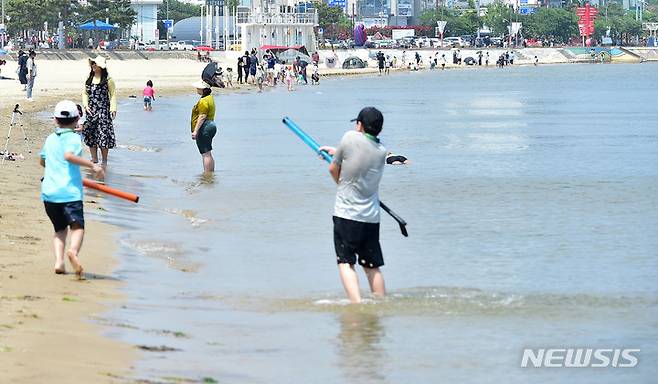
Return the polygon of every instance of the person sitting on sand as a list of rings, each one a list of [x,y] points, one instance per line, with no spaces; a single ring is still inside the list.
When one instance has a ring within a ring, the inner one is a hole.
[[[57,127],[53,133],[48,136],[40,153],[40,163],[45,169],[41,185],[41,198],[44,203],[45,210],[54,228],[53,246],[56,259],[54,269],[56,274],[65,274],[64,254],[68,232],[70,232],[70,239],[69,250],[65,253],[79,278],[83,277],[83,269],[78,257],[84,237],[83,188],[80,165],[90,168],[98,178],[104,178],[103,168],[89,160],[81,157],[83,150],[81,138],[75,131],[79,118],[79,113],[76,104],[69,100],[63,100],[56,105],[53,115]]]
[[[387,152],[386,159],[386,164],[393,165],[406,165],[410,163],[409,159],[402,155],[393,154],[392,152]]]

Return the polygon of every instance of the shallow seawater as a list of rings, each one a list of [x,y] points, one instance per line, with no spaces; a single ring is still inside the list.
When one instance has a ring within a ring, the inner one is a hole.
[[[122,103],[116,126],[119,148],[113,151],[107,183],[141,195],[138,206],[108,198],[107,210],[93,215],[126,228],[118,237],[121,265],[113,274],[126,282],[127,303],[108,314],[109,335],[135,344],[178,348],[175,352],[147,352],[136,364],[137,378],[214,378],[220,382],[279,383],[380,383],[491,382],[524,383],[652,382],[658,375],[658,265],[658,118],[655,102],[658,65],[572,65],[413,73],[323,80],[319,87],[301,87],[293,93],[280,89],[216,97],[218,134],[214,142],[218,172],[211,178],[201,176],[201,159],[190,136],[189,115],[196,96],[157,98],[151,113],[142,111],[139,101]],[[409,166],[386,166],[380,197],[409,223],[409,238],[401,237],[397,224],[383,213],[381,235],[386,264],[383,270],[390,295],[384,300],[369,299],[361,306],[346,305],[334,261],[331,216],[335,189],[324,164],[280,122],[287,115],[321,144],[335,145],[364,105],[378,106],[386,116],[382,139],[386,147],[413,160]],[[637,368],[575,369],[520,368],[523,348],[572,348],[641,348]]]

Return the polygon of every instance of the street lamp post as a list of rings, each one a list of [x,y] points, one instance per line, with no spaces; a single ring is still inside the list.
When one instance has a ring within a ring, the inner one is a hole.
[[[169,46],[170,32],[170,28],[168,28],[168,24],[167,26],[165,26],[166,34],[167,46]],[[166,0],[166,16],[167,24],[169,21],[169,13],[168,15],[169,9],[169,0]]]

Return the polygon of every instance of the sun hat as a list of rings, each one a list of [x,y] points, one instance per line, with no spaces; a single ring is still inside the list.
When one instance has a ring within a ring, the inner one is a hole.
[[[104,57],[100,56],[96,56],[94,59],[90,59],[90,62],[94,62],[97,66],[101,68],[106,69],[107,65],[106,60]]]
[[[77,106],[73,101],[67,100],[63,100],[56,104],[53,114],[53,117],[58,118],[72,118],[79,117],[79,114]]]
[[[357,117],[350,121],[358,121],[362,123],[365,127],[369,127],[378,132],[381,131],[383,125],[384,119],[382,113],[377,109],[373,107],[364,107],[359,113]]]
[[[197,89],[209,89],[210,87],[207,83],[202,80],[200,80],[191,85]]]

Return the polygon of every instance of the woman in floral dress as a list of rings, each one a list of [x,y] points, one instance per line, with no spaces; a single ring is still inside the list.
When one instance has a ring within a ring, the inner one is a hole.
[[[88,145],[91,153],[92,162],[98,163],[98,147],[101,151],[102,161],[102,167],[107,165],[109,149],[114,148],[116,145],[113,121],[115,119],[117,108],[115,83],[109,76],[107,71],[105,58],[98,56],[94,59],[89,61],[91,70],[85,84],[85,90],[83,93],[83,106],[87,114],[84,131],[85,144]]]

